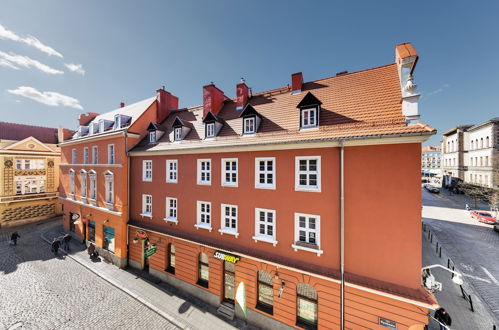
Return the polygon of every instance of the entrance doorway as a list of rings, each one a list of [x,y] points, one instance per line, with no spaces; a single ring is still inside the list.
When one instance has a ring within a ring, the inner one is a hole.
[[[224,261],[224,303],[234,305],[235,287],[235,264],[230,262]]]
[[[147,238],[141,240],[142,248],[142,253],[143,265],[142,270],[146,271],[147,273],[149,270],[149,257],[146,257],[146,252],[148,248],[149,244],[149,240]]]

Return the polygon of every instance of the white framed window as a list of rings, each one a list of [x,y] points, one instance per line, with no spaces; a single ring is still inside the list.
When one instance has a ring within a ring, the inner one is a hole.
[[[199,185],[211,185],[211,159],[198,159],[197,162],[197,181]]]
[[[223,234],[223,233],[234,235],[237,237],[239,236],[238,229],[238,207],[235,205],[221,204],[221,229],[218,231]]]
[[[315,108],[308,108],[310,109],[305,109],[301,110],[301,128],[309,128],[316,127],[318,126],[317,115],[317,109]]]
[[[108,164],[113,164],[115,163],[115,159],[114,144],[109,144],[108,147]]]
[[[197,222],[195,226],[196,228],[200,228],[207,229],[210,231],[212,230],[211,221],[211,202],[199,201],[197,201]]]
[[[295,157],[295,190],[300,191],[310,191],[321,192],[321,156],[301,156],[299,157]]]
[[[237,187],[238,185],[238,159],[236,158],[224,158],[220,161],[222,162],[221,167],[222,175],[222,186],[228,186]]]
[[[102,133],[105,131],[105,124],[104,120],[100,119],[102,120],[99,120],[98,125],[99,123],[99,132]]]
[[[115,203],[114,202],[114,176],[112,172],[108,171],[106,171],[104,175],[105,177],[105,199],[106,203],[111,204]]]
[[[178,201],[177,198],[166,197],[166,215],[164,220],[172,222],[178,222],[177,214],[178,210],[177,205]]]
[[[156,142],[156,132],[155,130],[151,130],[150,132],[149,130],[149,144],[155,144]]]
[[[267,209],[257,208],[255,210],[255,236],[252,238],[256,241],[261,241],[270,243],[275,246],[277,244],[276,235],[276,211]]]
[[[69,189],[69,193],[71,198],[74,198],[75,190],[75,171],[72,169],[70,169],[69,174],[70,180]]]
[[[89,151],[88,147],[84,147],[84,158],[83,163],[85,164],[89,164]]]
[[[144,194],[142,196],[142,211],[141,216],[149,217],[152,218],[152,195]]]
[[[174,140],[177,141],[183,140],[182,139],[182,127],[175,127],[174,130]]]
[[[323,252],[320,248],[320,216],[300,213],[295,213],[295,241],[292,246],[295,250],[303,250],[313,252],[320,256]]]
[[[211,122],[213,123],[207,123],[206,126],[206,138],[214,137],[215,135],[215,123]]]
[[[166,160],[166,182],[171,183],[177,183],[178,181],[178,160],[174,159],[176,160]]]
[[[76,150],[74,147],[72,150],[72,164],[76,164],[76,160],[77,156],[76,154]]]
[[[82,199],[86,199],[87,195],[87,173],[85,170],[81,170],[80,172],[81,188],[81,195]]]
[[[114,121],[114,128],[115,130],[121,128],[121,117],[118,113],[116,116],[115,114]]]
[[[92,149],[92,163],[94,164],[98,164],[98,148],[97,146],[93,146]]]
[[[96,172],[92,170],[92,171],[89,172],[89,176],[90,192],[90,199],[95,202],[97,198],[97,177]]]
[[[143,181],[152,181],[152,160],[143,160],[143,167],[142,169]]]
[[[276,162],[275,157],[267,157],[265,158],[255,158],[255,188],[272,189],[276,189],[276,176],[275,178],[276,168],[275,170]]]
[[[243,134],[251,134],[256,133],[256,118],[254,117],[248,117],[243,119]]]

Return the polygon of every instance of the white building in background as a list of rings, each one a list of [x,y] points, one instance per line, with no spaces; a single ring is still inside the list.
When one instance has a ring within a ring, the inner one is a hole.
[[[430,177],[435,179],[440,180],[442,176],[441,159],[441,146],[423,146],[422,149],[422,177]]]
[[[442,158],[441,162],[443,175],[454,177],[464,180],[464,174],[466,170],[465,157],[466,150],[465,146],[467,141],[465,131],[473,125],[465,125],[456,127],[443,133],[442,148]]]

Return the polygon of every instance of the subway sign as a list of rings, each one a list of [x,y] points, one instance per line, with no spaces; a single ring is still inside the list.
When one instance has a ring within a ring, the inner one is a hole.
[[[240,259],[240,257],[235,255],[233,255],[220,251],[216,251],[214,254],[214,258],[225,261],[230,262],[236,264]]]

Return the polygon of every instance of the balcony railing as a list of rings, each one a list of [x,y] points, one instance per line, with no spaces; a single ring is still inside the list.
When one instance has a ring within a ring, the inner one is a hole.
[[[0,197],[0,203],[6,203],[22,201],[36,200],[45,199],[50,199],[55,198],[58,196],[58,192],[46,192],[44,193],[36,193],[20,195],[16,195],[6,196]]]

